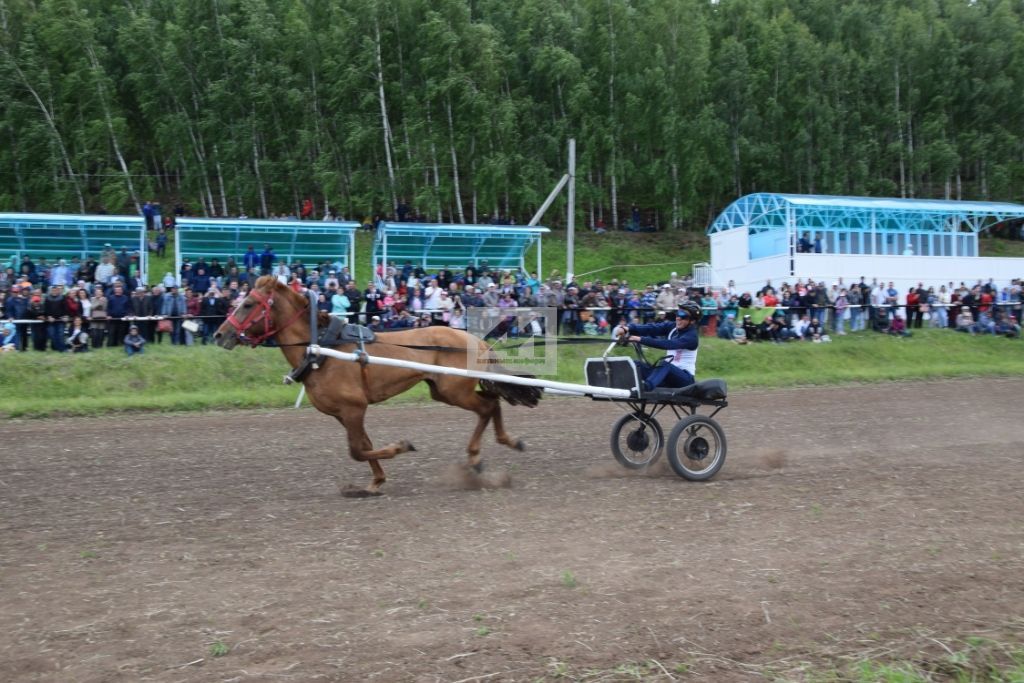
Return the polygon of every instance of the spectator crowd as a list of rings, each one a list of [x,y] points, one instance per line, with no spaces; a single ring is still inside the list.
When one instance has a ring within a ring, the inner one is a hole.
[[[642,323],[671,317],[682,303],[695,300],[705,312],[700,322],[703,332],[740,342],[829,341],[830,337],[868,329],[905,336],[922,327],[949,328],[972,334],[1020,335],[1022,281],[912,287],[901,293],[889,282],[819,282],[799,280],[776,287],[769,282],[756,292],[738,292],[733,284],[717,289],[694,288],[692,280],[673,273],[662,282],[633,285],[626,279],[562,279],[556,271],[542,281],[537,273],[491,267],[487,264],[429,270],[418,264],[378,264],[371,280],[356,282],[343,262],[285,263],[268,244],[225,259],[185,259],[179,273],[166,273],[159,284],[148,286],[139,279],[138,255],[107,246],[97,258],[35,262],[29,255],[0,272],[0,341],[6,350],[87,352],[90,348],[117,347],[130,354],[143,353],[146,343],[205,344],[261,275],[272,275],[296,291],[314,293],[321,311],[381,330],[437,325],[466,329],[469,309],[557,308],[557,333],[565,335],[603,335],[621,320]],[[502,327],[502,334],[520,334],[514,325]]]

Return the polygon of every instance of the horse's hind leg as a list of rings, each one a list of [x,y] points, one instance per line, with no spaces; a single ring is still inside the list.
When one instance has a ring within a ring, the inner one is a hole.
[[[520,439],[515,439],[508,434],[504,428],[500,402],[496,399],[494,409],[492,415],[496,438],[498,442],[519,451],[525,451],[525,443]]]
[[[481,471],[480,452],[483,433],[490,422],[494,418],[498,442],[523,451],[522,442],[511,438],[505,431],[501,422],[499,397],[475,390],[475,382],[470,383],[460,378],[438,378],[428,382],[433,399],[474,412],[478,415],[478,420],[467,447],[468,465],[478,471]]]
[[[467,446],[467,465],[478,472],[482,470],[480,452],[483,433],[490,421],[493,409],[488,400],[478,395],[472,388],[473,384],[469,384],[465,380],[443,377],[426,381],[433,400],[441,402],[475,412],[478,416],[478,420]]]

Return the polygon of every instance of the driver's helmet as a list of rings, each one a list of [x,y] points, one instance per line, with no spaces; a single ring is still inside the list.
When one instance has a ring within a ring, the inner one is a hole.
[[[677,315],[688,318],[695,321],[701,317],[701,309],[699,305],[692,301],[688,301],[680,304]]]

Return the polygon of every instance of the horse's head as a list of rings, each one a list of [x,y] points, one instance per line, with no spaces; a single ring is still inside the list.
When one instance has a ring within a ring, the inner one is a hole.
[[[301,301],[297,303],[291,299],[297,296],[273,276],[265,276],[258,279],[248,296],[241,300],[225,321],[213,335],[214,343],[228,350],[232,349],[240,342],[246,343],[254,347],[273,336],[296,320],[303,312]]]

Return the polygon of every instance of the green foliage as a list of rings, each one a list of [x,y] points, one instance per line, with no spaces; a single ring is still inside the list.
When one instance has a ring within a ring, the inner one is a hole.
[[[228,654],[230,650],[229,646],[220,641],[216,641],[209,646],[209,655],[214,658],[221,657]]]
[[[659,228],[699,227],[738,194],[764,189],[791,192],[1023,199],[1019,95],[1024,87],[1024,5],[1007,2],[744,1],[446,0],[367,2],[264,0],[219,2],[56,0],[4,3],[0,45],[0,210],[131,211],[145,197],[181,202],[194,213],[291,213],[306,195],[351,217],[391,211],[401,198],[432,219],[477,220],[496,212],[526,220],[564,170],[567,137],[578,139],[579,227],[600,218],[611,227],[622,226],[634,201]],[[545,221],[558,226],[564,219],[564,198],[557,201]]]

